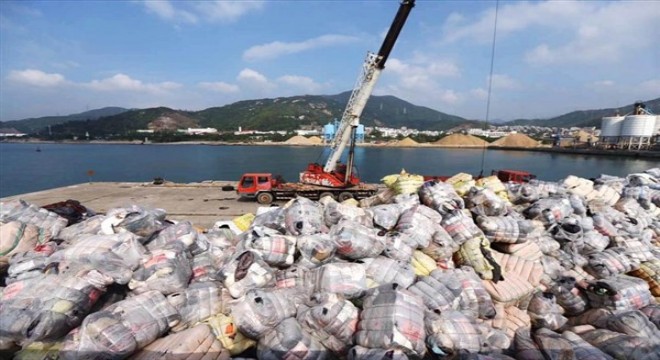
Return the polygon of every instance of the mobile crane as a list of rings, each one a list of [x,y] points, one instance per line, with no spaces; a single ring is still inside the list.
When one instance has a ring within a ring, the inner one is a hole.
[[[267,204],[276,199],[289,199],[298,195],[316,199],[326,196],[332,196],[341,201],[351,198],[357,199],[370,196],[376,193],[377,189],[375,185],[363,184],[353,172],[353,166],[356,128],[358,127],[360,117],[410,12],[414,6],[415,0],[402,0],[397,13],[377,54],[368,53],[360,74],[348,102],[334,137],[330,145],[330,154],[324,166],[318,163],[312,163],[307,166],[306,170],[300,173],[299,183],[287,183],[268,173],[252,173],[244,174],[240,180],[237,189],[239,195],[247,197],[255,197],[259,203]],[[340,159],[347,145],[349,145],[349,151],[346,164],[340,163]]]

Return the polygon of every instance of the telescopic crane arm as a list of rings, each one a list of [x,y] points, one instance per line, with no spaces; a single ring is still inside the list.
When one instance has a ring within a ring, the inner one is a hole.
[[[323,169],[326,174],[335,171],[338,162],[346,146],[351,140],[352,129],[358,126],[360,117],[378,79],[380,75],[411,10],[414,6],[415,0],[403,0],[378,53],[377,54],[369,53],[363,65],[362,71],[358,79],[350,97],[336,133],[330,145],[330,155]]]

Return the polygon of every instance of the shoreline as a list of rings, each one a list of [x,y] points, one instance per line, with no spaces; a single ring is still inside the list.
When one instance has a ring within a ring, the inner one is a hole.
[[[328,144],[300,144],[280,142],[235,142],[213,141],[190,141],[159,143],[143,143],[139,141],[128,141],[124,140],[108,141],[101,141],[97,140],[87,141],[71,141],[73,140],[59,141],[29,140],[22,141],[10,140],[6,140],[2,143],[23,144],[58,144],[77,145],[88,144],[111,145],[139,145],[172,146],[191,145],[224,146],[281,146],[304,147],[324,147]],[[660,151],[649,150],[589,149],[559,148],[555,148],[547,146],[531,147],[486,146],[485,149],[489,150],[506,151],[520,151],[554,153],[557,154],[619,157],[636,158],[656,158],[660,159]],[[359,147],[396,148],[431,148],[454,149],[484,149],[483,146],[465,145],[441,145],[429,143],[422,143],[414,145],[398,145],[394,143],[365,143],[356,145]]]

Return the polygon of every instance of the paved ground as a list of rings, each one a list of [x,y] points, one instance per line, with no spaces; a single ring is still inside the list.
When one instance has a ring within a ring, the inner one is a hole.
[[[113,183],[107,182],[87,183],[37,192],[2,198],[0,200],[4,202],[19,198],[37,205],[41,206],[71,199],[79,201],[83,205],[99,213],[103,213],[112,208],[125,206],[134,204],[149,208],[161,208],[167,211],[167,219],[180,220],[188,220],[200,227],[209,228],[218,220],[228,220],[249,212],[256,213],[259,204],[255,201],[239,199],[235,191],[222,191],[222,185],[235,185],[235,182],[227,181],[210,182],[187,184],[177,184],[167,183],[163,185],[154,185],[150,183]]]

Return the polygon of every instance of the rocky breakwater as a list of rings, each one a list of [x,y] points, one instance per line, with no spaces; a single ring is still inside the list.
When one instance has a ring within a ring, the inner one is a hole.
[[[494,359],[657,359],[660,355],[660,187],[660,168],[623,178],[602,176],[592,181],[571,176],[560,182],[501,183],[493,177],[474,181],[465,173],[443,182],[423,182],[421,177],[404,173],[384,178],[388,189],[362,202],[338,203],[328,196],[317,202],[302,197],[258,215],[242,217],[233,228],[198,229],[185,221],[168,221],[166,210],[130,206],[96,214],[82,204],[60,203],[45,209],[19,200],[0,204],[1,237],[0,344],[3,358],[30,359],[226,359],[234,357],[269,359],[404,359],[427,358]]]

